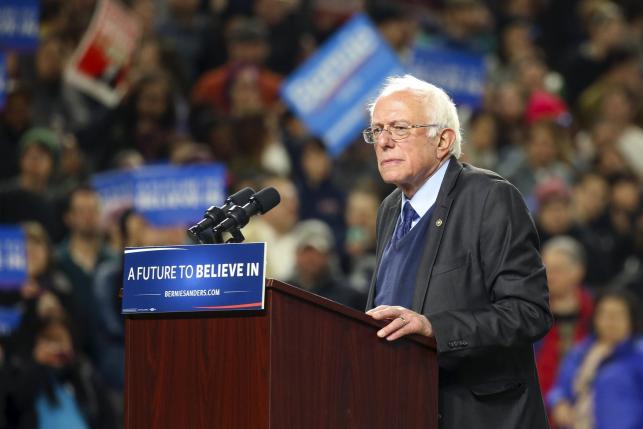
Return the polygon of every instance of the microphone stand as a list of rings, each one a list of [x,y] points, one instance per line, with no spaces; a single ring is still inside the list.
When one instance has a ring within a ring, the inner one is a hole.
[[[216,231],[214,228],[205,230],[198,232],[193,228],[188,229],[188,234],[190,238],[194,241],[196,241],[200,244],[220,244],[224,242],[221,232]],[[243,241],[243,235],[242,238]]]
[[[230,239],[228,239],[226,243],[242,243],[245,239],[244,235],[241,232],[240,228],[235,228],[229,231],[232,235]],[[215,232],[215,236],[217,234],[216,230]]]

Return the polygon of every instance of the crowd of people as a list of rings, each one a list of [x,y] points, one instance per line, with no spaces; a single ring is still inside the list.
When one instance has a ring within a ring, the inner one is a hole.
[[[322,140],[312,134],[278,96],[281,83],[355,13],[366,12],[404,64],[416,44],[482,55],[489,71],[479,106],[460,106],[464,135],[462,161],[500,173],[518,188],[527,202],[539,232],[555,322],[553,329],[535,347],[540,383],[553,428],[634,428],[631,417],[643,408],[643,345],[639,339],[638,306],[643,294],[643,4],[636,0],[576,0],[564,2],[537,0],[342,0],[120,0],[139,20],[143,33],[127,76],[130,88],[117,107],[108,108],[64,80],[64,68],[90,23],[97,0],[41,0],[40,39],[36,52],[6,52],[7,83],[5,104],[0,113],[0,224],[22,224],[27,241],[27,279],[19,290],[0,291],[0,305],[20,311],[20,324],[0,338],[0,428],[72,427],[115,428],[122,419],[124,327],[119,298],[123,247],[186,243],[185,224],[166,229],[153,226],[133,208],[104,214],[98,192],[90,186],[92,174],[117,169],[136,169],[153,163],[187,164],[217,162],[226,164],[228,193],[249,185],[256,189],[274,185],[281,195],[281,204],[243,230],[247,240],[268,242],[267,274],[363,311],[375,260],[375,223],[378,204],[391,189],[380,181],[372,147],[358,137],[341,155],[332,158]]]

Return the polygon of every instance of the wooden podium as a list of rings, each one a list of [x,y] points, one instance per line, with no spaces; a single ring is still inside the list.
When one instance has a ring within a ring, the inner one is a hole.
[[[129,429],[162,428],[270,429],[389,428],[420,429],[437,428],[437,397],[438,375],[435,341],[418,336],[391,342],[377,338],[376,333],[382,324],[362,313],[274,280],[267,280],[265,311],[212,312],[126,316],[125,427]]]

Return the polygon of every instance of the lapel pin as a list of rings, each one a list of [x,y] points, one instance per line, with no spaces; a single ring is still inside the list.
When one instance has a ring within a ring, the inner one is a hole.
[[[435,223],[436,227],[441,227],[443,223],[443,220],[441,219],[437,219]]]

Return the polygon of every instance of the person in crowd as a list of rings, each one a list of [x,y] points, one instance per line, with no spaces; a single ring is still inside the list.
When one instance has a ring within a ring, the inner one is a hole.
[[[643,129],[636,122],[639,117],[640,109],[634,96],[625,86],[613,86],[603,94],[601,102],[599,117],[609,122],[613,126],[617,133],[616,135],[612,135],[612,140],[632,171],[637,175],[639,179],[643,179]]]
[[[33,94],[32,112],[34,125],[47,127],[60,132],[75,132],[89,124],[92,114],[104,110],[79,91],[68,84],[63,77],[64,67],[71,54],[71,47],[66,39],[62,35],[53,33],[48,35],[41,40],[34,59],[35,76],[32,84]]]
[[[611,185],[610,210],[610,216],[612,224],[617,233],[624,237],[629,237],[633,229],[633,223],[634,217],[643,200],[643,195],[641,195],[641,183],[634,175],[623,174],[614,178]]]
[[[537,210],[536,223],[541,241],[546,242],[551,238],[558,235],[570,235],[575,237],[579,235],[573,216],[573,208],[571,202],[571,194],[569,189],[566,184],[559,180],[554,179],[543,183],[537,188],[535,194]]]
[[[332,230],[322,220],[310,219],[301,222],[296,226],[295,234],[297,238],[296,257],[294,276],[287,280],[287,282],[308,291],[359,310],[363,310],[366,300],[366,294],[359,294],[350,287],[340,271],[337,254],[335,250],[335,241]]]
[[[167,159],[169,153],[171,141],[175,134],[177,117],[176,106],[169,77],[161,69],[143,77],[135,84],[130,93],[117,108],[100,118],[78,133],[78,139],[81,146],[90,156],[96,169],[101,170],[112,167],[116,156],[121,150],[135,149],[142,155],[146,162],[158,161]]]
[[[623,290],[607,290],[596,299],[593,321],[594,334],[571,350],[562,363],[555,385],[547,397],[547,402],[552,411],[553,423],[560,429],[591,428],[599,429],[610,428],[635,429],[643,426],[643,351],[636,346],[636,336],[640,332],[638,303],[635,297]]]
[[[591,325],[591,317],[593,309],[593,299],[588,290],[583,287],[583,280],[586,270],[586,263],[583,248],[579,242],[568,236],[558,236],[547,241],[542,252],[550,294],[550,308],[554,318],[554,323],[552,328],[536,347],[536,361],[541,389],[543,396],[547,395],[553,386],[561,361],[572,347],[588,335]]]
[[[17,176],[0,183],[0,222],[9,223],[18,223],[32,220],[41,223],[53,238],[55,240],[59,239],[62,230],[56,211],[56,206],[58,195],[54,182],[59,158],[60,148],[59,141],[55,133],[48,129],[35,127],[31,129],[22,136],[19,147],[19,172]]]
[[[211,107],[219,114],[230,114],[231,108],[230,91],[232,87],[230,84],[241,71],[248,71],[252,70],[258,91],[258,101],[264,106],[271,107],[278,101],[278,92],[281,81],[281,77],[264,66],[269,50],[269,46],[267,42],[267,31],[263,22],[255,18],[236,17],[229,25],[226,35],[228,54],[228,60],[224,65],[203,74],[196,83],[192,91],[191,102],[196,105],[206,105]]]
[[[578,47],[564,71],[565,81],[567,85],[567,98],[571,105],[575,106],[577,100],[582,92],[601,76],[606,58],[609,53],[623,44],[625,40],[626,34],[622,12],[615,2],[585,2],[581,11],[581,17],[587,32],[588,39]]]
[[[612,226],[608,212],[608,206],[610,198],[610,186],[607,180],[595,171],[590,171],[580,175],[572,191],[573,217],[583,232],[582,239],[586,252],[587,259],[586,270],[586,282],[591,288],[596,289],[604,286],[618,273],[621,266],[623,254],[617,249],[623,246],[623,241]]]
[[[20,141],[19,174],[8,182],[3,183],[5,188],[12,187],[36,194],[44,196],[51,192],[57,165],[59,159],[60,145],[58,138],[54,132],[46,128],[34,127],[24,134]]]
[[[19,166],[20,142],[23,134],[27,132],[33,124],[32,116],[32,99],[31,92],[25,84],[16,82],[11,87],[7,88],[4,105],[0,113],[0,180],[11,179],[19,173]]]
[[[267,40],[269,44],[269,53],[266,60],[267,67],[274,72],[284,76],[292,72],[304,57],[303,46],[308,35],[306,14],[298,6],[297,2],[276,0],[255,0],[253,7],[254,14],[265,23],[267,28]]]
[[[481,168],[492,170],[496,170],[499,162],[498,149],[498,124],[494,116],[491,113],[481,110],[474,113],[468,121],[468,134],[469,138],[467,150],[463,154],[464,161]]]
[[[577,104],[577,115],[579,122],[585,126],[589,126],[593,120],[601,119],[603,104],[609,105],[614,102],[609,97],[610,93],[625,90],[635,100],[639,100],[643,91],[643,83],[640,77],[640,52],[638,47],[634,46],[613,50],[605,59],[604,71],[598,80],[584,91],[579,98]],[[606,114],[608,122],[611,116],[615,116],[615,125],[619,126],[630,112],[617,105],[615,110]],[[631,132],[631,122],[624,129],[619,129],[619,135],[624,132]],[[616,99],[617,104],[624,101]]]
[[[409,75],[389,78],[371,106],[371,126],[363,131],[365,142],[373,144],[382,180],[398,186],[379,207],[377,227],[377,263],[368,296],[367,314],[387,324],[377,332],[377,337],[391,341],[413,333],[436,339],[439,366],[438,419],[441,428],[516,428],[528,423],[531,428],[548,428],[537,376],[532,345],[546,334],[553,321],[549,308],[546,274],[539,254],[538,234],[521,195],[516,188],[496,174],[457,162],[462,150],[460,124],[455,106],[444,90]]]
[[[348,194],[345,213],[346,231],[343,250],[346,260],[344,265],[348,274],[348,280],[351,287],[361,293],[367,293],[375,266],[376,260],[375,254],[376,242],[375,232],[376,228],[376,220],[372,213],[377,213],[380,197],[371,187],[363,186],[352,189]]]
[[[96,327],[96,311],[97,303],[93,286],[96,266],[115,257],[106,244],[103,237],[100,221],[100,201],[98,193],[92,188],[88,186],[79,186],[70,192],[64,215],[64,219],[69,231],[67,239],[60,244],[57,250],[56,257],[57,265],[71,282],[74,301],[78,310],[82,325],[85,329],[85,335],[80,338],[79,344],[88,355],[95,359],[99,358],[93,333]]]
[[[608,286],[610,287],[628,290],[638,297],[639,301],[643,303],[643,207],[640,207],[634,219],[633,235],[633,249],[632,254],[625,259],[621,272],[611,278]]]
[[[160,38],[173,44],[178,55],[181,59],[183,67],[189,80],[193,81],[205,70],[205,66],[208,62],[207,57],[211,55],[217,57],[222,55],[221,50],[212,49],[213,45],[221,47],[222,37],[216,30],[208,16],[199,11],[199,0],[169,0],[167,4],[168,12],[165,18],[157,27],[157,33]]]
[[[507,156],[503,152],[514,150],[527,141],[527,127],[525,123],[525,111],[527,98],[527,94],[517,81],[510,79],[504,79],[495,85],[492,92],[491,110],[498,120],[499,128],[503,131],[499,136],[499,146],[503,158]]]
[[[528,198],[532,196],[537,185],[550,178],[558,178],[571,185],[573,172],[567,160],[569,146],[565,131],[558,125],[550,121],[539,121],[529,126],[529,136],[524,151],[519,149],[518,157],[509,162],[499,166],[499,172],[521,191],[524,196]]]
[[[188,70],[182,62],[176,48],[171,41],[164,38],[153,35],[149,35],[142,38],[133,59],[127,78],[131,85],[135,86],[140,80],[146,76],[156,73],[160,70],[164,70],[169,75],[172,88],[175,98],[182,102],[186,99],[192,82],[188,74]]]
[[[120,311],[122,307],[119,292],[122,287],[123,272],[122,257],[104,260],[96,267],[93,286],[96,298],[98,318],[95,334],[98,338],[98,344],[99,356],[97,368],[104,379],[107,390],[107,394],[117,415],[122,418],[123,414],[124,362],[124,338],[125,334],[124,321]],[[146,245],[150,242],[149,238],[150,230],[146,220],[133,209],[127,208],[119,215],[115,227],[113,241],[117,243],[120,255],[126,247],[141,247]]]
[[[317,138],[311,138],[304,143],[300,162],[302,175],[297,182],[300,205],[300,216],[302,220],[315,218],[324,221],[332,230],[337,242],[343,242],[345,230],[344,218],[345,204],[345,195],[332,180],[333,167],[332,160],[323,142]]]
[[[429,34],[428,43],[434,46],[442,47],[454,50],[484,55],[492,52],[495,41],[493,30],[494,22],[493,17],[486,3],[479,0],[446,0],[441,13],[440,25],[433,34]]]
[[[410,52],[409,51],[418,32],[418,26],[416,21],[412,19],[398,3],[381,0],[371,1],[367,11],[369,16],[377,26],[379,31],[390,46],[402,59],[407,58]]]
[[[3,291],[0,295],[0,300],[2,304],[18,311],[20,315],[19,323],[15,331],[11,332],[7,340],[7,355],[25,351],[29,346],[29,336],[33,334],[32,329],[37,320],[47,318],[64,319],[72,322],[75,336],[82,330],[77,316],[78,312],[73,300],[71,284],[64,274],[56,268],[53,253],[53,248],[47,233],[41,225],[35,222],[26,222],[21,225],[25,235],[25,239],[27,263],[27,277],[19,290],[15,291]]]
[[[299,200],[296,188],[292,181],[286,178],[278,177],[271,177],[262,181],[262,188],[272,186],[280,193],[281,201],[276,207],[260,217],[253,217],[243,232],[248,242],[267,242],[266,269],[266,276],[281,280],[291,278],[294,274],[297,244],[296,226],[299,221]]]
[[[7,401],[7,419],[10,427],[22,429],[50,428],[93,429],[113,428],[116,423],[102,391],[100,381],[92,366],[82,355],[78,354],[68,324],[63,321],[54,319],[38,320],[30,341],[31,345],[27,353],[14,355],[9,365],[8,371],[9,391]]]

